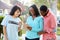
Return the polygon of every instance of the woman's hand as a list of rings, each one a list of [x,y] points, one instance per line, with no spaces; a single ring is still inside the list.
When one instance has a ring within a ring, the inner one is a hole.
[[[21,29],[21,27],[22,23],[20,22],[19,22],[18,33]]]
[[[31,31],[32,29],[32,27],[27,27],[27,29]]]
[[[25,28],[26,28],[31,31],[32,30],[32,26],[31,28],[28,24],[25,24],[22,20],[21,22]]]
[[[26,28],[31,31],[32,30],[32,26],[31,28],[28,24],[24,24],[25,28]]]
[[[4,40],[8,40],[7,36],[4,36]]]

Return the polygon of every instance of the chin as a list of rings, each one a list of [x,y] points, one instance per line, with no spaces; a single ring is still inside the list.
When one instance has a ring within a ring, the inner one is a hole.
[[[16,17],[18,17],[17,15]]]

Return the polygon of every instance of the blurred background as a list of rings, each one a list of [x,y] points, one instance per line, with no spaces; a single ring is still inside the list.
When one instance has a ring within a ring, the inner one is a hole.
[[[21,9],[22,10],[22,14],[21,15],[23,16],[19,16],[21,17],[19,18],[25,22],[27,17],[30,15],[28,15],[29,13],[29,6],[33,5],[31,4],[36,4],[38,8],[39,9],[41,5],[46,5],[55,15],[57,19],[57,29],[56,27],[57,31],[56,32],[57,36],[57,40],[60,40],[60,0],[0,0],[0,22],[1,24],[1,22],[5,15],[6,17],[7,13],[8,15],[11,9],[14,5],[18,5]],[[23,30],[20,30],[19,34],[18,32],[19,36],[19,40],[26,40],[24,39],[26,30],[23,28],[23,24],[21,29]],[[3,40],[3,29],[2,31],[3,28],[2,27],[0,23],[0,39],[1,40]]]

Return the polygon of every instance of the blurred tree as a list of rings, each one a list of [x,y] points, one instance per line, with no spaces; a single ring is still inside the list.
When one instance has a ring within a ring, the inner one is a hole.
[[[45,5],[49,7],[49,2],[48,4],[47,0],[33,0],[31,1],[39,7],[42,5]]]
[[[0,16],[0,36],[1,38],[1,33],[3,33],[3,27],[2,27],[1,23],[4,17],[2,16]]]
[[[39,8],[41,5],[45,5],[50,8],[55,15],[57,14],[57,0],[32,0]]]
[[[59,11],[60,9],[60,0],[58,0],[58,2],[57,7]]]
[[[50,4],[50,8],[55,15],[57,14],[57,0],[48,0],[49,4]]]
[[[25,6],[25,11],[21,13],[23,14],[21,15],[27,15],[25,14],[29,13],[29,7],[27,6]]]

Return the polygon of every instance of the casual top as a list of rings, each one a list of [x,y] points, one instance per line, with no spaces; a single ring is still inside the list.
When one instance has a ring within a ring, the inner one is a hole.
[[[6,26],[6,29],[8,40],[18,40],[18,29],[19,25],[18,25],[21,20],[18,18],[13,18],[12,16],[8,15],[3,19],[3,20],[1,24],[1,25]]]
[[[32,27],[32,30],[31,31],[29,30],[26,31],[26,37],[30,39],[39,38],[40,36],[39,37],[38,32],[43,30],[43,18],[40,16],[39,16],[35,18],[34,17],[34,21],[32,17],[33,16],[29,16],[27,19],[26,23],[31,27]]]
[[[54,30],[56,27],[56,19],[54,15],[53,16],[52,12],[49,11],[48,13],[44,18],[44,31],[48,32],[47,33],[43,34],[43,40],[54,40],[52,39],[56,40],[56,36]]]

